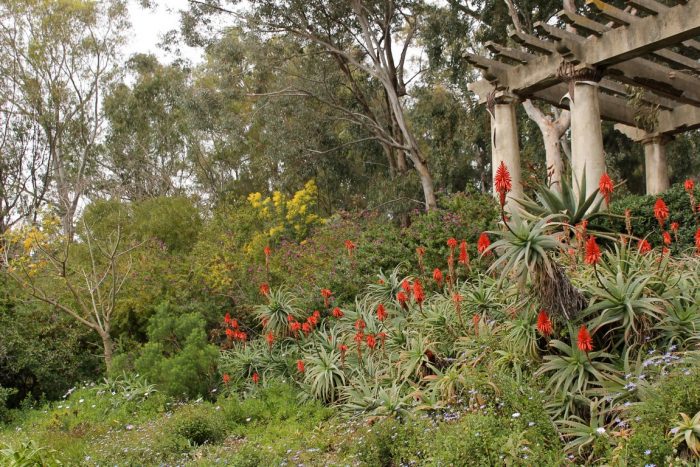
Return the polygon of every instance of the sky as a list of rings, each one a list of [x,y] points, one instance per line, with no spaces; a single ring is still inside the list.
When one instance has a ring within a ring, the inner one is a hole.
[[[125,51],[128,56],[138,52],[154,54],[164,61],[170,61],[177,57],[173,54],[165,52],[157,47],[161,38],[167,31],[179,28],[179,17],[178,10],[188,8],[188,0],[163,0],[153,3],[158,5],[151,9],[141,7],[138,0],[129,0],[128,4],[130,17],[132,25]],[[194,62],[201,60],[201,51],[182,45],[182,56]]]

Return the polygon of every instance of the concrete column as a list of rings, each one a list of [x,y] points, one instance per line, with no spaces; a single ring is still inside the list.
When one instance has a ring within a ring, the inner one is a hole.
[[[668,138],[663,135],[655,135],[642,140],[644,149],[645,159],[646,189],[646,194],[658,194],[667,190],[670,186],[668,172],[668,168],[665,148]]]
[[[522,197],[523,193],[520,162],[519,141],[515,108],[517,104],[517,99],[506,96],[496,97],[491,123],[492,127],[492,181],[500,162],[504,162],[510,173],[512,181],[512,190],[509,194],[508,199]],[[506,201],[506,208],[511,205],[512,201]],[[493,195],[498,197],[494,186]]]
[[[571,138],[573,185],[575,193],[579,194],[578,185],[581,181],[585,169],[586,183],[586,196],[590,195],[597,189],[600,178],[605,171],[605,164],[598,93],[598,87],[596,83],[588,81],[577,81],[574,85],[574,98],[571,104]]]
[[[673,137],[662,133],[648,133],[644,130],[626,125],[622,124],[616,124],[615,129],[619,131],[632,140],[643,144],[645,156],[646,194],[658,194],[667,190],[670,186],[665,146]]]

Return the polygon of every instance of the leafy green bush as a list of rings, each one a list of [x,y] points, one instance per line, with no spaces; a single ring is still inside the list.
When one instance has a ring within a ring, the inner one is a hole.
[[[17,390],[13,388],[5,388],[0,385],[0,424],[7,422],[9,419],[9,410],[7,405],[7,401],[9,397],[15,394]]]
[[[633,235],[640,238],[648,237],[649,242],[655,247],[663,244],[659,225],[654,215],[654,206],[657,198],[662,198],[668,207],[670,215],[665,228],[670,231],[670,223],[679,222],[678,243],[674,242],[671,249],[675,253],[694,247],[694,237],[697,227],[696,220],[691,209],[689,196],[682,183],[673,186],[664,193],[657,195],[630,195],[618,200],[614,200],[610,206],[610,213],[624,218],[607,218],[600,223],[614,231],[624,233],[626,232],[624,216],[626,208],[631,211],[633,228]]]
[[[166,431],[171,432],[177,436],[181,437],[193,445],[211,444],[220,442],[225,436],[226,432],[226,426],[222,413],[218,411],[209,403],[203,403],[195,405],[188,405],[177,410],[167,424]]]
[[[205,319],[199,314],[164,302],[150,320],[148,331],[149,342],[142,348],[135,361],[134,366],[137,371],[155,384],[166,393],[176,397],[192,397],[208,395],[213,387],[216,379],[216,367],[219,355],[218,347],[208,344]]]

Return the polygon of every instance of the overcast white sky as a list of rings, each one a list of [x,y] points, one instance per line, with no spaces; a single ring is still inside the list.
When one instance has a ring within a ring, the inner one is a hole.
[[[179,24],[179,10],[187,8],[188,4],[187,0],[163,0],[156,2],[158,6],[153,9],[145,9],[140,6],[138,0],[129,0],[129,10],[132,26],[125,52],[128,56],[138,52],[155,54],[164,61],[170,61],[176,57],[172,54],[168,54],[159,49],[157,45],[160,41],[163,34],[173,29],[177,29]],[[202,53],[198,50],[182,46],[182,56],[196,62],[200,59]]]

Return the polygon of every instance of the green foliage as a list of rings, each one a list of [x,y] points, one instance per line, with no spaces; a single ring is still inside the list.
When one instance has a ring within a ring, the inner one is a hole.
[[[10,467],[36,467],[34,466],[51,467],[61,465],[53,456],[53,452],[43,447],[38,447],[31,441],[19,443],[17,446],[6,446],[0,450],[0,460],[3,466]]]
[[[208,395],[213,386],[216,376],[216,366],[218,358],[218,348],[208,343],[204,318],[198,312],[189,312],[185,309],[164,303],[150,320],[148,332],[149,341],[139,352],[134,364],[135,369],[165,392],[176,397],[192,397]]]
[[[187,253],[192,249],[196,242],[202,227],[201,216],[197,207],[190,198],[182,197],[163,197],[148,199],[136,204],[134,208],[134,219],[136,234],[141,240],[154,240],[162,247],[174,253]]]
[[[8,421],[10,415],[7,404],[9,397],[17,393],[17,390],[13,388],[5,388],[0,385],[0,424]]]
[[[203,404],[187,406],[177,411],[174,415],[168,422],[166,429],[168,432],[172,432],[175,436],[182,438],[192,445],[201,445],[207,443],[211,444],[220,442],[225,436],[226,425],[222,413],[218,411],[210,403],[201,403]]]
[[[638,238],[646,238],[655,247],[663,244],[660,228],[653,211],[657,198],[663,198],[669,209],[669,219],[665,227],[669,231],[671,222],[678,222],[679,228],[677,235],[672,233],[674,241],[670,249],[675,253],[682,252],[695,247],[694,236],[697,229],[696,218],[691,210],[690,197],[684,189],[683,183],[678,183],[665,192],[658,195],[631,195],[612,202],[610,208],[610,213],[615,214],[618,218],[609,218],[603,224],[612,231],[626,233],[624,218],[625,210],[629,209],[631,213],[633,228],[632,234]],[[699,193],[696,187],[695,194],[696,200]]]

